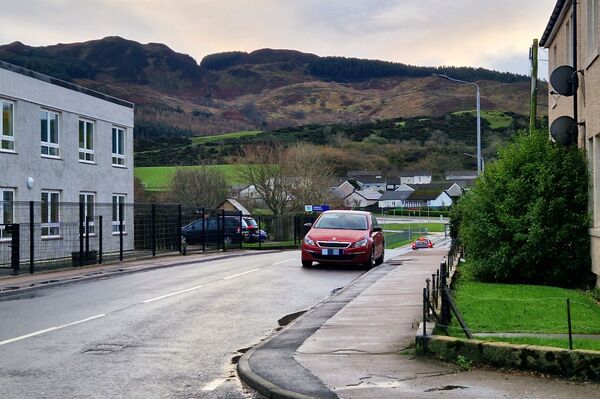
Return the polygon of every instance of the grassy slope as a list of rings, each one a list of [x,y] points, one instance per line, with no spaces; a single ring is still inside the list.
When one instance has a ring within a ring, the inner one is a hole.
[[[481,111],[481,118],[485,119],[490,125],[490,129],[495,129],[506,128],[510,126],[513,118],[511,116],[507,115],[500,111]],[[475,115],[476,111],[472,110],[470,111],[460,111],[452,113],[458,115],[467,113]]]
[[[588,295],[582,292],[554,287],[506,284],[491,284],[468,281],[461,281],[456,289],[455,296],[457,304],[472,332],[559,333],[564,335],[568,332],[567,323],[566,298],[571,300],[572,329],[574,334],[598,334],[600,339],[600,306]],[[490,340],[563,347],[567,346],[567,339],[535,338],[485,338]],[[600,340],[587,340],[574,338],[576,348],[600,349]],[[463,336],[455,319],[450,335]]]
[[[135,168],[135,176],[140,178],[148,190],[163,190],[167,188],[171,178],[178,167],[172,167],[166,166],[164,167],[139,167]],[[210,165],[206,166],[182,166],[179,168],[202,168],[204,167],[215,168],[224,173],[229,184],[244,184],[243,180],[237,171],[240,165]]]
[[[210,142],[215,142],[224,140],[229,139],[239,138],[249,136],[253,136],[263,132],[261,131],[240,131],[236,132],[227,133],[213,136],[207,136],[195,137],[191,139],[194,144],[204,144]]]

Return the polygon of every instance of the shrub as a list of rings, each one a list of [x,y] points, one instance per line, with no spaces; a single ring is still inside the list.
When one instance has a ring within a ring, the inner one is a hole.
[[[465,253],[472,265],[474,277],[482,281],[513,283],[544,284],[568,287],[575,286],[585,286],[591,283],[590,258],[590,245],[588,233],[588,173],[584,153],[579,149],[561,147],[549,141],[547,133],[539,131],[517,134],[512,143],[500,152],[499,160],[488,166],[483,176],[478,179],[472,190],[461,199],[453,211],[454,216],[460,218],[459,237],[465,249]]]

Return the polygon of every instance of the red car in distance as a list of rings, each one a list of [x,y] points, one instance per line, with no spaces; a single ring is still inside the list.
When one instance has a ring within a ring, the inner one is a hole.
[[[313,224],[308,223],[304,225],[311,228],[304,238],[301,247],[302,267],[310,267],[315,262],[326,264],[360,264],[369,269],[376,265],[383,263],[385,254],[385,244],[383,232],[376,219],[370,212],[334,210],[322,213]]]
[[[415,250],[421,248],[432,248],[433,246],[433,242],[429,239],[425,237],[418,237],[412,244],[412,249]]]

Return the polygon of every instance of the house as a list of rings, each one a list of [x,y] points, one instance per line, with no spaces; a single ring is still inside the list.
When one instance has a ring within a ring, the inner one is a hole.
[[[561,116],[575,117],[578,147],[586,149],[591,173],[590,196],[590,212],[593,216],[590,229],[592,270],[597,276],[597,284],[600,288],[600,112],[600,34],[600,0],[581,0],[576,3],[576,16],[573,12],[575,3],[571,0],[557,0],[539,44],[548,50],[548,58],[549,76],[558,66],[569,65],[575,69],[578,77],[578,87],[576,96],[560,96],[555,93],[555,89],[548,84],[549,124]],[[573,111],[576,107],[577,114]]]
[[[338,186],[332,188],[332,191],[336,197],[343,198],[345,198],[353,192],[355,191],[355,187],[346,180]]]
[[[246,186],[239,191],[239,198],[243,199],[252,200],[260,199],[260,195],[257,190],[255,186],[256,185],[251,184]]]
[[[451,206],[453,201],[449,194],[446,191],[433,189],[428,189],[424,190],[416,190],[410,193],[405,202],[405,207],[408,208],[430,208],[428,209],[444,208]]]
[[[389,191],[394,191],[398,189],[402,184],[402,183],[399,177],[388,177],[386,180],[386,190]]]
[[[223,210],[228,211],[241,212],[242,217],[243,216],[249,216],[251,215],[249,211],[241,204],[235,199],[233,198],[228,198],[216,207],[216,209],[225,209]]]
[[[363,191],[371,190],[372,191],[386,191],[386,180],[384,176],[380,175],[366,175],[364,176],[358,176],[354,178],[358,183]]]
[[[376,191],[365,190],[361,191],[356,190],[345,198],[344,199],[344,206],[352,208],[363,208],[374,205],[377,203],[382,194]]]
[[[445,173],[445,179],[449,181],[463,181],[474,180],[479,176],[477,171],[450,171]]]
[[[119,248],[120,221],[123,225],[125,250],[133,248],[134,236],[133,221],[134,169],[133,148],[134,104],[26,69],[0,61],[0,107],[2,111],[0,122],[0,193],[0,223],[34,223],[33,240],[43,242],[44,251],[70,257],[72,251],[78,250],[79,221],[90,218],[85,233],[90,239],[92,246],[97,245],[101,230],[104,251],[108,252]],[[0,252],[5,250],[10,238],[3,225],[0,229]],[[30,210],[34,216],[30,221]],[[99,216],[103,216],[101,227]]]
[[[379,199],[378,202],[378,208],[396,208],[405,207],[405,202],[408,197],[412,194],[412,191],[385,191]]]
[[[394,190],[395,191],[411,191],[409,192],[415,191],[415,188],[414,188],[410,185],[406,183],[403,183]]]
[[[431,183],[432,179],[432,173],[425,171],[403,171],[398,174],[401,184],[427,184]]]

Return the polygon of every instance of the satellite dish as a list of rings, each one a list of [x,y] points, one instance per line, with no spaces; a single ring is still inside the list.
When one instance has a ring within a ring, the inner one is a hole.
[[[557,143],[564,146],[568,146],[574,144],[576,140],[577,134],[577,124],[573,117],[567,116],[561,116],[554,120],[551,125],[550,130],[552,136]]]
[[[575,95],[575,89],[578,85],[578,77],[575,69],[568,65],[564,65],[558,67],[552,71],[550,78],[550,82],[554,90],[561,95],[569,97]]]

